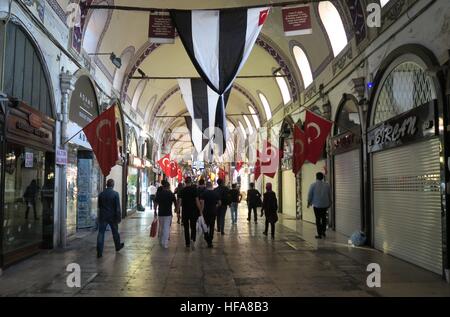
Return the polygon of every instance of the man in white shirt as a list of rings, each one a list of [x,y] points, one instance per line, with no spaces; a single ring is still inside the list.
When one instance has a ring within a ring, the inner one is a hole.
[[[155,185],[155,183],[152,183],[148,188],[148,193],[150,196],[150,208],[153,209],[154,209],[155,204],[155,200],[156,196],[157,188]]]

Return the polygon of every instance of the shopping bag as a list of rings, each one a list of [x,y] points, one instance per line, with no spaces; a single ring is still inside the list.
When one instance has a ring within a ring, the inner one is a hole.
[[[152,223],[151,226],[150,233],[150,237],[154,238],[155,237],[157,236],[158,230],[158,218],[155,218]]]

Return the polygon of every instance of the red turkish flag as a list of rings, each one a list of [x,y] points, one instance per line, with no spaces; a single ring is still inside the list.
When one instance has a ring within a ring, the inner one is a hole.
[[[87,125],[83,130],[90,144],[99,164],[104,176],[108,176],[112,168],[116,165],[118,158],[118,151],[116,131],[116,125],[115,106],[112,106]]]
[[[170,177],[170,155],[168,154],[166,155],[158,161],[158,163],[160,166],[162,170],[166,176]]]
[[[295,124],[294,131],[294,142],[293,165],[293,170],[294,174],[298,174],[300,170],[306,159],[307,150],[308,146],[307,139],[305,133],[296,125]]]
[[[176,161],[171,161],[170,164],[170,169],[169,174],[168,176],[172,178],[177,177],[178,175],[178,165]]]
[[[266,176],[273,178],[278,170],[280,157],[280,152],[278,148],[272,145],[269,141],[265,141],[263,145],[263,152],[259,153],[261,168],[261,173]]]
[[[267,18],[269,13],[269,9],[266,9],[261,11],[260,12],[258,24],[258,26],[260,26],[264,24]]]
[[[316,164],[321,157],[328,136],[331,131],[332,123],[324,118],[312,112],[307,110],[306,112],[305,127],[305,133],[307,140],[308,144],[308,148],[306,158],[310,163]]]
[[[254,171],[255,181],[257,181],[261,174],[261,168],[260,155],[259,150],[256,150],[257,158],[257,162],[256,160]]]
[[[177,174],[178,182],[181,183],[183,178],[182,175],[182,171],[180,167],[178,165]]]
[[[235,169],[238,173],[240,171],[244,164],[242,161],[238,161],[240,162],[236,162],[236,166]]]

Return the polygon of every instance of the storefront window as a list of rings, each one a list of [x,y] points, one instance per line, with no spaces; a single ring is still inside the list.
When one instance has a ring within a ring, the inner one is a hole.
[[[137,205],[137,197],[138,175],[138,170],[137,168],[129,167],[128,170],[127,188],[128,192],[127,209],[130,210],[136,209]]]
[[[360,119],[358,109],[358,105],[352,100],[347,100],[341,109],[337,119],[336,130],[336,136],[350,131],[356,134],[360,134]]]
[[[49,183],[52,179],[50,174],[45,172],[45,153],[40,151],[14,144],[7,144],[5,167],[5,195],[3,233],[3,252],[8,253],[16,250],[34,245],[40,245],[43,240],[43,210],[47,197],[45,189],[49,187]]]
[[[394,117],[426,103],[434,99],[433,83],[431,79],[426,73],[423,68],[416,63],[410,61],[401,63],[394,67],[382,83],[382,87],[379,93],[376,104],[373,125],[386,121]]]
[[[76,147],[70,145],[68,153],[68,163],[66,169],[67,193],[67,212],[66,216],[67,228],[67,236],[71,236],[76,233],[77,219],[77,202],[78,192],[77,179],[78,175],[77,170],[77,152]]]

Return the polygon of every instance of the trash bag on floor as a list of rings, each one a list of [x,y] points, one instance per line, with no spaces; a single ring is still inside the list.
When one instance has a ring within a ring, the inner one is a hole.
[[[367,239],[365,233],[361,231],[355,231],[351,236],[349,241],[352,245],[357,246],[361,246],[365,245]]]

